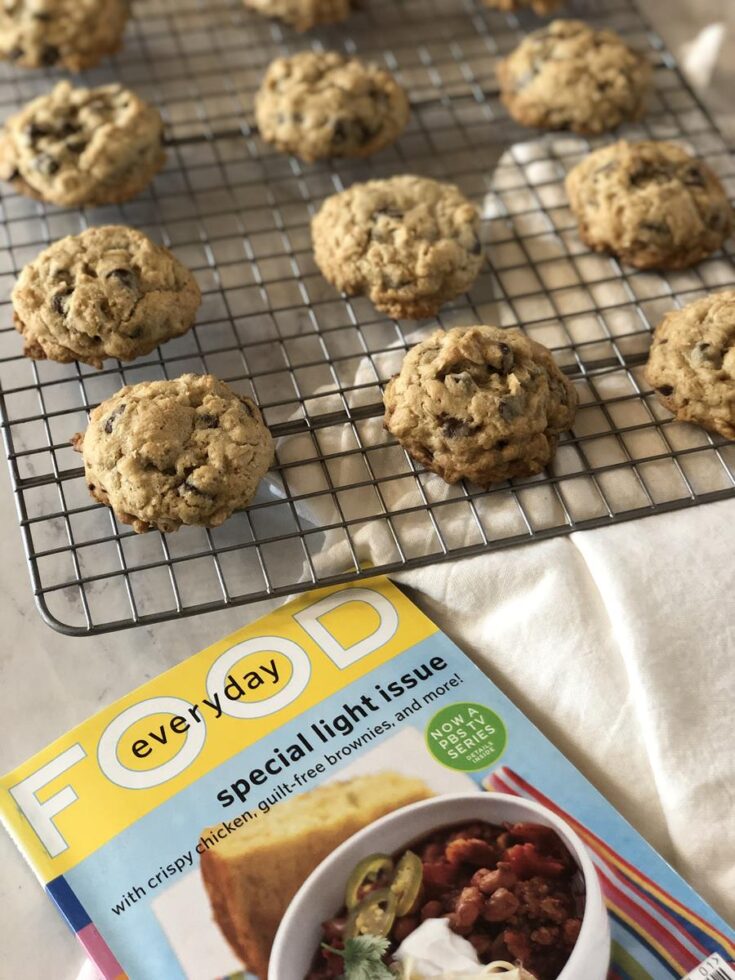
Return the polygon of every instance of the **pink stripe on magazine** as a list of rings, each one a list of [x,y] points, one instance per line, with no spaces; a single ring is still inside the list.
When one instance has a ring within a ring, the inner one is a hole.
[[[94,924],[90,923],[77,933],[77,938],[95,965],[99,973],[104,980],[128,980],[127,976],[105,941]]]

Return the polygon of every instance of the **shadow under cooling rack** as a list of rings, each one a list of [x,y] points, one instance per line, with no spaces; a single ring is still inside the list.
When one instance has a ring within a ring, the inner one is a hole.
[[[46,206],[7,192],[0,203],[0,379],[4,438],[35,598],[47,623],[66,633],[91,634],[289,594],[312,587],[473,554],[693,505],[735,494],[735,447],[697,428],[672,422],[641,377],[652,330],[666,312],[712,289],[735,285],[732,253],[721,253],[682,273],[645,273],[622,267],[614,259],[590,253],[578,238],[562,186],[567,171],[601,141],[523,130],[506,118],[494,82],[495,62],[538,22],[530,15],[501,15],[472,0],[369,0],[346,24],[302,38],[245,10],[239,0],[147,0],[138,4],[122,54],[84,77],[90,85],[117,79],[159,106],[168,125],[168,164],[147,193],[129,204],[79,212]],[[481,490],[469,485],[451,486],[417,467],[382,427],[382,386],[397,369],[407,348],[438,327],[436,322],[394,322],[378,314],[368,301],[340,297],[318,274],[311,252],[309,221],[324,197],[358,180],[412,171],[456,182],[480,208],[488,262],[471,291],[442,310],[438,326],[483,323],[518,326],[551,349],[580,392],[578,419],[545,475]],[[185,528],[174,535],[136,535],[90,499],[70,437],[85,426],[89,409],[127,383],[177,376],[187,371],[212,372],[258,401],[276,440],[277,460],[253,505],[216,529]],[[108,360],[104,370],[24,359],[8,298],[19,269],[51,240],[110,221],[135,225],[172,249],[196,274],[205,297],[195,330],[129,366]],[[364,55],[392,69],[410,92],[413,118],[402,140],[370,161],[305,165],[262,144],[253,123],[251,98],[270,59],[311,44]],[[569,11],[620,31],[631,43],[648,50],[655,69],[655,89],[646,119],[622,132],[630,138],[678,138],[709,161],[734,197],[735,167],[722,137],[630,0],[576,1]],[[54,72],[24,73],[0,66],[0,113],[7,114],[54,82]]]

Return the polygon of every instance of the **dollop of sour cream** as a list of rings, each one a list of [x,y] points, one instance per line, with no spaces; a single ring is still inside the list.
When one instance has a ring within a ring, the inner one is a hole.
[[[532,974],[520,967],[515,967],[511,964],[498,962],[494,964],[482,965],[472,944],[451,930],[447,919],[443,918],[426,919],[400,944],[392,959],[403,967],[402,976],[407,980],[478,980],[495,976],[503,980],[535,980]]]
[[[421,923],[401,944],[394,955],[394,959],[402,964],[410,961],[415,975],[428,978],[441,977],[448,971],[456,972],[461,971],[479,973],[481,964],[474,947],[465,939],[451,930],[447,918],[430,918]]]

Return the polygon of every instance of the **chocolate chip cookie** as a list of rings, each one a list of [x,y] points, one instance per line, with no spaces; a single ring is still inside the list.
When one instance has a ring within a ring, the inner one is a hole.
[[[385,428],[394,435],[411,456],[451,484],[465,479],[482,486],[540,472],[553,458],[560,433],[573,425],[577,402],[576,389],[557,366],[548,350],[516,330],[485,326],[472,326],[437,332],[408,352],[401,370],[385,387]]]
[[[498,73],[502,99],[512,116],[523,125],[555,130],[569,130],[583,134],[598,134],[614,129],[624,121],[637,119],[643,114],[651,75],[651,67],[646,57],[630,49],[613,30],[596,30],[578,20],[556,20],[544,28],[528,35],[514,52],[498,64]]]
[[[543,16],[551,13],[563,5],[563,0],[482,0],[486,6],[508,12],[530,7],[533,9],[536,14]]]
[[[0,135],[0,179],[11,182],[19,193],[62,206],[100,205],[125,201],[142,191],[165,161],[162,145],[162,120],[157,110],[120,85],[115,84],[90,89],[73,87],[63,80],[51,92],[35,99],[6,121]]]
[[[86,432],[75,436],[71,443],[83,456],[86,480],[93,498],[113,509],[117,519],[140,533],[153,529],[169,533],[184,525],[219,526],[237,509],[245,507],[255,494],[259,482],[273,462],[273,441],[257,406],[249,399],[237,395],[227,384],[209,375],[186,374],[175,380],[144,382],[123,388],[92,411]]]
[[[4,0],[0,6],[0,57],[29,68],[57,66],[77,72],[95,65],[105,56],[115,52],[119,48],[130,10],[130,0]]]
[[[580,236],[594,250],[612,252],[627,264],[639,268],[681,269],[693,265],[719,248],[731,232],[733,220],[732,209],[721,183],[707,164],[694,158],[679,146],[666,142],[646,141],[635,143],[622,141],[589,154],[568,175],[566,185],[571,207],[579,222]]]
[[[645,372],[646,379],[656,391],[661,401],[679,420],[695,423],[735,441],[735,289],[705,297],[667,315],[656,330]]]
[[[195,278],[168,250],[155,244],[139,231],[124,226],[106,226],[87,230],[54,243],[23,269],[12,293],[15,326],[25,338],[25,355],[37,359],[48,358],[62,362],[80,361],[101,368],[104,359],[110,357],[128,361],[148,353],[166,340],[184,333],[192,326],[201,297]]]
[[[268,17],[280,19],[298,31],[303,32],[321,25],[341,22],[349,16],[355,0],[242,0],[246,6]]]
[[[392,143],[405,128],[409,114],[408,100],[404,91],[390,73],[374,65],[333,52],[318,52],[305,51],[291,57],[277,59],[269,67],[255,101],[255,115],[261,136],[280,150],[293,153],[307,162],[333,157],[366,157]]]
[[[469,289],[483,264],[478,212],[456,186],[417,176],[405,175],[354,185],[346,191],[328,198],[312,221],[312,235],[316,262],[326,279],[348,295],[367,295],[378,309],[393,317],[417,319],[434,315],[444,303]]]

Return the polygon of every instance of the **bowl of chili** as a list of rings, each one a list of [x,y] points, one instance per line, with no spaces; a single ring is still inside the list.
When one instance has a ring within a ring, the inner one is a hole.
[[[488,977],[491,964],[503,961],[521,965],[534,980],[606,980],[610,954],[609,923],[597,874],[584,844],[568,824],[539,804],[500,793],[442,796],[405,807],[377,821],[342,844],[314,870],[291,902],[274,941],[267,980],[331,980],[347,976],[344,955],[348,942],[364,935],[381,941],[385,963],[402,965],[396,976],[451,976],[454,971],[421,973],[409,953],[422,948],[420,928],[427,932],[427,920],[437,919],[459,950],[467,950],[478,965],[474,974],[464,966],[454,975]]]

